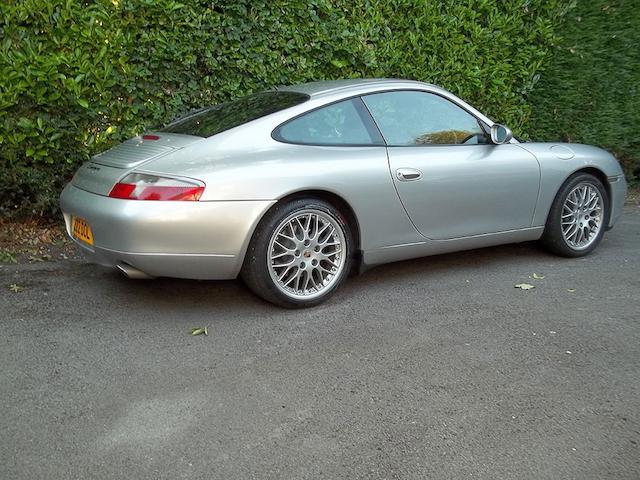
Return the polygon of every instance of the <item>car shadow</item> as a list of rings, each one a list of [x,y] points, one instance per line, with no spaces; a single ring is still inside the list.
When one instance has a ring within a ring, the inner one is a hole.
[[[248,290],[241,279],[222,281],[191,280],[167,278],[159,278],[152,280],[132,280],[115,271],[104,268],[99,275],[108,285],[111,294],[128,303],[142,304],[146,305],[153,304],[161,308],[197,308],[225,311],[238,310],[260,312],[282,313],[286,311],[260,299]],[[340,293],[323,305],[335,305],[351,294],[366,294],[367,290],[373,286],[377,286],[393,277],[393,282],[406,283],[432,275],[434,279],[444,272],[462,272],[470,269],[493,269],[516,262],[526,264],[548,261],[551,256],[539,248],[535,242],[527,242],[419,258],[377,266],[347,280]]]

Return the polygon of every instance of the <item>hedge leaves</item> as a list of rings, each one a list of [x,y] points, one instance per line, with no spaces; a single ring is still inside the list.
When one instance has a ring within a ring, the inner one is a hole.
[[[557,25],[570,4],[560,0],[465,0],[430,1],[420,0],[295,0],[247,1],[99,0],[82,2],[70,0],[5,0],[0,7],[0,210],[4,214],[52,212],[60,190],[72,171],[91,155],[192,108],[215,103],[273,86],[316,80],[355,77],[405,77],[441,84],[517,131],[525,125],[530,114],[525,98],[539,78],[556,38]]]

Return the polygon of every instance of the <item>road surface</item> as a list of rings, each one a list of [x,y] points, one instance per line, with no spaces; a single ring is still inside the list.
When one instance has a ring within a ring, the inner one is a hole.
[[[547,255],[532,243],[485,249],[382,266],[352,279],[325,305],[305,311],[284,311],[255,298],[238,282],[206,282],[175,280],[130,281],[109,270],[75,261],[3,266],[0,270],[0,478],[5,479],[341,479],[463,479],[640,479],[640,208],[629,206],[623,221],[607,235],[598,250],[588,258],[570,260]],[[209,336],[191,337],[190,328],[208,326]],[[536,286],[527,292],[513,287],[522,281]],[[14,284],[24,288],[17,293],[8,288]]]

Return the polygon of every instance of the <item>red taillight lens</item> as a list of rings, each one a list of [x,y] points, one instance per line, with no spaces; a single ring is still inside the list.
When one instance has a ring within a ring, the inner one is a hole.
[[[134,173],[127,176],[115,185],[109,193],[109,197],[122,199],[141,200],[180,201],[198,201],[204,191],[204,184],[177,179],[162,177],[151,175]]]

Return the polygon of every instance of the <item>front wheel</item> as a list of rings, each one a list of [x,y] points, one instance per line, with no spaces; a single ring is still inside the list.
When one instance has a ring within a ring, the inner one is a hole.
[[[348,225],[341,213],[330,204],[316,199],[299,199],[276,205],[259,224],[250,242],[241,274],[244,281],[252,291],[267,301],[289,308],[313,307],[325,300],[335,291],[348,275],[351,266],[352,238]]]
[[[609,216],[609,202],[607,192],[601,181],[593,175],[585,173],[577,173],[570,177],[560,189],[551,207],[541,242],[552,253],[568,257],[578,257],[586,255],[595,249],[602,239]]]

